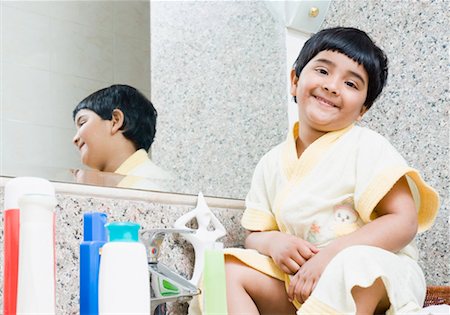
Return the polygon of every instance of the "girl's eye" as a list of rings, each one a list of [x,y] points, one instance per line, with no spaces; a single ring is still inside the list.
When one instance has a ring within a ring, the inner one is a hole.
[[[355,83],[350,81],[347,81],[346,84],[350,87],[357,89],[357,87]]]
[[[327,70],[322,68],[317,68],[319,69],[315,70],[321,74],[326,74],[324,75],[328,74],[328,71]]]

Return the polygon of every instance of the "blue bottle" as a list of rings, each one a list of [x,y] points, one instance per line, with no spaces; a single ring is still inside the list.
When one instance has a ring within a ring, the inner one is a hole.
[[[105,213],[93,212],[86,212],[83,217],[84,226],[83,231],[83,241],[80,245],[80,315],[94,315],[99,313],[98,306],[98,285],[100,261],[100,252],[101,248],[107,241],[107,235],[105,225],[107,222],[107,216]]]

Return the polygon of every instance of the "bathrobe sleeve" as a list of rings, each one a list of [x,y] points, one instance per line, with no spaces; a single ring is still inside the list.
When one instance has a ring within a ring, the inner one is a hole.
[[[249,231],[262,231],[279,230],[279,229],[272,211],[272,205],[276,191],[276,171],[279,165],[273,155],[274,151],[269,151],[259,162],[256,167],[253,175],[251,187],[246,197],[246,207],[241,222],[242,226]],[[228,248],[224,250],[224,254],[233,256],[245,264],[270,276],[280,280],[284,281],[284,274],[269,256],[261,254],[256,249]]]
[[[246,197],[246,209],[244,212],[241,222],[242,226],[248,230],[253,231],[260,231],[279,230],[274,216],[272,212],[272,203],[275,196],[275,189],[273,186],[275,182],[273,172],[279,168],[270,160],[274,153],[270,152],[260,160],[255,169],[250,190]]]
[[[376,214],[373,210],[379,202],[389,191],[401,177],[406,176],[411,191],[418,211],[419,232],[426,230],[433,224],[439,208],[439,198],[437,193],[423,181],[418,171],[408,166],[406,162],[393,146],[382,136],[372,131],[366,129],[359,139],[359,150],[357,154],[355,193],[354,197],[356,209],[359,213],[363,221],[367,223],[376,218]]]

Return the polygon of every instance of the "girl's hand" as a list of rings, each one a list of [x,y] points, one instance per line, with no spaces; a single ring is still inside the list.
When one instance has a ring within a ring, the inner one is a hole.
[[[402,177],[398,181],[376,206],[375,211],[377,218],[358,229],[354,232],[336,239],[301,266],[300,270],[292,277],[288,292],[289,299],[297,298],[298,302],[304,303],[314,289],[321,275],[328,264],[335,255],[342,250],[350,246],[359,245],[375,246],[387,250],[394,252],[400,250],[412,241],[417,232],[417,211],[406,178]]]
[[[326,252],[326,249],[324,249],[302,265],[298,272],[292,277],[287,293],[288,297],[291,302],[296,298],[299,303],[304,303],[310,295],[314,289],[324,270],[334,255]]]
[[[304,263],[320,251],[312,244],[298,237],[288,234],[280,232],[275,232],[272,237],[268,248],[269,254],[272,258],[277,266],[284,272],[288,274],[292,274],[296,273]]]

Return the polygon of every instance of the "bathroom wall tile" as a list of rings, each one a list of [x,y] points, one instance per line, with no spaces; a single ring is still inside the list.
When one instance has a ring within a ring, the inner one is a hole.
[[[6,7],[17,9],[31,13],[49,17],[50,16],[56,1],[2,1],[0,5],[4,8],[8,8]]]
[[[72,111],[78,103],[93,92],[111,85],[112,81],[98,81],[70,75],[55,73],[51,73],[50,78],[52,88],[50,100],[53,107],[53,111],[51,111],[52,120],[54,121],[54,125],[60,127],[70,127],[74,126],[74,122],[72,118]]]
[[[146,0],[147,1],[114,1],[114,34],[124,35],[147,41],[150,37],[150,1]]]
[[[63,1],[2,1],[2,5],[5,7],[9,7],[36,14],[50,18],[64,21],[73,22],[98,29],[107,30],[112,30],[113,24],[113,1],[87,1],[65,0]]]
[[[150,90],[150,45],[149,40],[138,39],[128,36],[115,34],[114,51],[114,82],[119,83],[123,83],[134,86],[139,89],[146,90]]]
[[[79,156],[71,142],[73,135],[72,129],[50,127],[43,125],[31,124],[21,121],[2,120],[3,129],[2,148],[1,147],[3,171],[8,172],[7,175],[28,176],[35,173],[34,168],[45,170],[66,169],[79,165]],[[44,171],[41,175],[45,175]]]
[[[48,49],[50,45],[50,22],[46,17],[36,14],[6,6],[2,10],[1,22],[2,26],[0,30],[2,34],[2,58],[4,62],[11,62],[36,68],[45,70],[49,70],[50,64],[50,53]]]
[[[52,30],[51,37],[52,41],[51,66],[51,71],[82,77],[88,79],[103,81],[111,81],[113,78],[113,37],[112,33],[108,33],[93,29],[89,27],[73,23],[54,20],[52,23]]]
[[[58,168],[58,174],[68,174],[69,169],[86,168],[81,162],[80,157],[79,151],[72,142],[73,137],[75,133],[75,128],[58,128],[56,129],[52,129],[54,133],[56,131],[60,135],[54,138],[53,142],[53,151],[52,156],[55,161],[52,165],[56,168]],[[71,177],[69,178],[72,180],[75,178]]]
[[[113,23],[114,1],[55,1],[51,2],[50,15],[54,18],[64,21],[77,23],[97,30],[101,30],[107,32],[111,31],[113,28]]]
[[[140,89],[140,92],[150,100],[151,100],[151,94],[150,90],[148,90]],[[159,106],[155,106],[157,110],[157,108]],[[153,105],[155,105],[154,103]]]
[[[1,95],[2,105],[2,115],[8,119],[21,121],[32,124],[38,123],[43,124],[52,125],[52,121],[48,119],[47,114],[53,109],[50,101],[51,89],[50,72],[47,70],[41,70],[33,67],[25,66],[3,61],[1,72],[2,76],[2,91]]]
[[[96,81],[73,76],[35,69],[31,67],[18,65],[4,62],[2,67],[3,91],[1,95],[2,103],[2,114],[6,118],[12,120],[18,120],[32,124],[36,124],[66,128],[73,128],[72,112],[75,106],[86,96],[99,89],[111,85],[111,81],[108,82]]]

